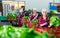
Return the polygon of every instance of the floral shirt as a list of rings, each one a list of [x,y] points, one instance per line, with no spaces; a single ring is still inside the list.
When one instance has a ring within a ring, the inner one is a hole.
[[[38,18],[38,27],[40,27],[40,24],[45,24],[43,23],[48,22],[49,24],[49,18],[47,16],[46,19],[43,19],[43,16],[42,16]]]

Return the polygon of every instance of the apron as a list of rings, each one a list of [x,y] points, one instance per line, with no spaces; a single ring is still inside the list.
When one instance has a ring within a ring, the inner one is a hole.
[[[32,14],[30,18],[31,18],[30,21],[32,21],[33,20],[35,16]]]
[[[29,14],[30,16],[30,21],[34,21],[32,20],[37,19],[38,15],[38,13],[35,14],[37,15],[33,15],[33,13]]]

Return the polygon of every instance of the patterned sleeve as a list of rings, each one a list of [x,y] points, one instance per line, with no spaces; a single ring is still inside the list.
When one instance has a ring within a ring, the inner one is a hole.
[[[40,26],[41,21],[41,17],[39,17],[38,20],[38,26]]]
[[[38,17],[38,13],[37,13],[33,20],[32,21],[36,19]]]
[[[50,25],[50,19],[48,17],[48,22]]]
[[[32,13],[32,11],[29,15],[30,19],[31,17]]]

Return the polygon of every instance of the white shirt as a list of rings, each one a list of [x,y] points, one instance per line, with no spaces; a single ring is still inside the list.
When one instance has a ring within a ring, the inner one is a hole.
[[[9,13],[16,14],[16,10],[9,10],[8,14]]]

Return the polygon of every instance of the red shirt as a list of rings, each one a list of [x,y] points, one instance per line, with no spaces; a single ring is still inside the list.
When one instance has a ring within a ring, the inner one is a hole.
[[[49,18],[47,16],[46,19],[43,19],[43,16],[40,16],[38,19],[38,27],[40,27],[40,24],[45,24],[43,23],[48,22],[49,24]]]

